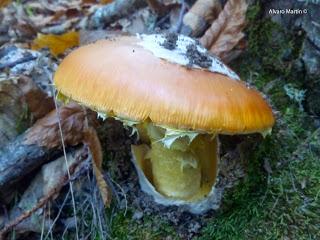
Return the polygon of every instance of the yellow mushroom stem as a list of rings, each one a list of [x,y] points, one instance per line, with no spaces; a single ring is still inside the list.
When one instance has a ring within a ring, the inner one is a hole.
[[[165,129],[149,123],[137,127],[143,142],[149,144],[146,151],[146,144],[140,147],[145,149],[143,154],[135,154],[139,146],[134,146],[133,151],[136,156],[138,164],[151,184],[155,187],[158,192],[169,198],[190,201],[195,201],[204,198],[211,190],[214,185],[217,176],[218,156],[218,140],[215,136],[207,134],[198,134],[191,142],[186,135],[178,138],[171,144],[169,148],[162,141],[165,135]]]

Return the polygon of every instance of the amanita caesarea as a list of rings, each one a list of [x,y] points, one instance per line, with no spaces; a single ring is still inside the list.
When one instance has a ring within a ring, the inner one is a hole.
[[[103,117],[112,117],[135,129],[143,144],[132,146],[132,153],[142,189],[153,196],[156,202],[168,205],[172,204],[186,206],[192,212],[199,213],[210,209],[215,195],[215,185],[219,163],[219,151],[218,134],[245,134],[258,132],[262,134],[269,133],[274,123],[272,111],[260,93],[250,87],[240,80],[238,76],[217,58],[209,54],[205,48],[189,37],[177,35],[154,34],[121,37],[100,41],[79,48],[67,56],[58,67],[54,77],[54,83],[61,97],[71,99],[96,111]]]

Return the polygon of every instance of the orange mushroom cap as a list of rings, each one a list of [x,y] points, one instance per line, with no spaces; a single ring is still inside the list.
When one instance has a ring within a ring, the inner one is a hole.
[[[179,58],[184,61],[182,54],[186,48],[174,49],[165,49],[162,45],[164,37],[153,35],[145,35],[133,37],[123,37],[107,40],[101,40],[93,44],[81,47],[70,54],[62,61],[55,74],[54,81],[56,88],[64,95],[100,112],[111,113],[115,116],[140,122],[149,120],[158,125],[178,129],[228,134],[235,134],[259,132],[264,132],[270,130],[274,123],[272,110],[259,92],[249,87],[243,82],[236,79],[237,75],[223,65],[217,67],[217,73],[213,65],[221,62],[206,52],[190,38],[179,36],[177,46],[182,42],[189,44],[195,44],[197,49],[209,59],[213,61],[211,69],[207,70],[192,63],[187,66],[180,65]],[[164,58],[164,54],[176,51],[176,55],[171,56],[168,60]]]

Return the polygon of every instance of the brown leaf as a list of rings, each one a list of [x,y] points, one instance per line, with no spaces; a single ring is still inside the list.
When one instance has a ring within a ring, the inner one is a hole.
[[[50,111],[55,108],[54,107],[54,101],[52,97],[50,97],[44,92],[37,87],[35,83],[31,79],[27,77],[21,76],[17,81],[18,86],[22,90],[23,94],[23,100],[25,100],[28,106],[28,109],[35,119],[39,119],[43,117]]]
[[[61,147],[61,140],[59,128],[59,120],[58,115],[56,110],[52,110],[48,115],[41,119],[36,122],[28,131],[25,138],[24,143],[28,145],[35,144],[49,148]],[[73,146],[78,144],[83,141],[83,137],[85,118],[85,113],[82,107],[75,103],[71,103],[67,105],[60,107],[59,112],[63,138],[65,145],[69,146]]]
[[[105,5],[106,4],[108,4],[114,1],[112,0],[100,0],[99,3]]]
[[[101,145],[98,137],[96,132],[94,128],[90,127],[85,130],[84,137],[84,141],[88,146],[90,150],[92,157],[92,163],[98,186],[105,206],[109,207],[111,202],[111,192],[108,186],[103,177],[102,171],[102,161],[103,159]]]
[[[30,78],[22,76],[18,78],[13,78],[6,80],[0,80],[0,139],[1,145],[13,139],[18,135],[20,130],[24,130],[22,126],[28,127],[32,120],[41,118],[54,108],[54,104],[53,99],[49,97],[41,90],[35,84]],[[29,117],[27,113],[31,115]]]
[[[32,49],[37,50],[42,48],[46,48],[46,47],[50,49],[51,54],[57,57],[59,54],[64,53],[65,50],[69,48],[74,47],[79,45],[79,33],[74,31],[72,31],[61,35],[47,34],[49,35],[42,34],[38,34],[37,38],[33,41]]]
[[[161,16],[162,16],[166,13],[167,9],[166,9],[165,5],[164,5],[160,2],[157,0],[146,0],[146,1],[151,9],[157,14]]]
[[[184,17],[183,19],[183,23],[184,25],[182,29],[182,33],[188,35],[193,36],[197,36],[201,34],[205,29],[207,25],[211,23],[214,19],[216,19],[218,15],[221,11],[221,5],[219,0],[198,0]]]
[[[10,0],[0,0],[0,8],[4,7],[10,3],[12,1]]]
[[[245,16],[246,12],[248,6],[245,0],[229,0],[224,7],[223,11],[219,15],[216,21],[213,22],[211,26],[201,38],[200,41],[204,46],[223,60],[225,59],[228,54],[239,42],[244,36],[244,34],[242,31],[246,24],[245,20]]]

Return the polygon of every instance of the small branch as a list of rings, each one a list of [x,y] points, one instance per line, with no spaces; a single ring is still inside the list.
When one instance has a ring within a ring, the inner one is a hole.
[[[0,70],[2,70],[6,68],[11,68],[19,64],[25,63],[33,60],[37,59],[37,56],[28,55],[18,59],[18,60],[11,62],[7,62],[3,64],[0,64]]]
[[[42,192],[46,195],[42,196],[34,196],[34,194],[41,194],[42,191],[32,194],[33,198],[29,199],[29,196],[24,196],[27,193],[24,193],[23,197],[18,205],[18,209],[23,211],[23,206],[21,210],[21,201],[25,201],[24,197],[28,199],[28,203],[33,201],[32,199],[40,199],[31,209],[23,212],[19,216],[8,222],[0,232],[0,240],[4,240],[7,233],[23,221],[30,217],[34,213],[39,209],[43,207],[53,198],[59,193],[63,186],[71,182],[67,172],[73,174],[76,172],[76,168],[85,161],[86,157],[82,154],[78,154],[77,156],[67,168],[66,172],[65,172],[60,175],[53,175],[58,178],[55,183],[53,179],[51,182],[52,186],[48,190],[48,192]],[[35,179],[36,184],[40,183],[40,186],[36,186],[44,189],[47,187],[41,186],[41,182],[39,179]],[[40,176],[41,179],[48,177],[49,176],[43,175]],[[86,156],[86,150],[79,150],[79,153],[83,151]],[[57,161],[63,162],[63,160],[57,159]],[[52,165],[47,165],[46,167],[50,168]],[[39,174],[43,174],[42,172]],[[81,148],[84,149],[86,148]],[[51,164],[53,163],[48,163]]]
[[[5,146],[0,152],[0,202],[6,202],[10,201],[10,191],[12,191],[14,185],[35,169],[36,169],[45,163],[50,161],[57,157],[61,152],[60,150],[56,149],[50,149],[36,145],[36,144],[31,145],[27,145],[23,143],[25,134],[23,134],[14,141]]]
[[[177,24],[175,25],[171,31],[171,32],[180,33],[183,23],[183,18],[186,11],[188,7],[186,3],[185,4],[185,0],[182,0],[181,3],[181,7],[178,20]]]
[[[16,226],[24,220],[31,216],[31,215],[39,209],[43,207],[52,197],[60,191],[60,189],[53,189],[53,191],[49,194],[40,200],[36,206],[35,206],[31,209],[23,213],[23,214],[12,221],[6,224],[2,230],[0,232],[0,240],[4,240],[5,238],[6,233]]]

